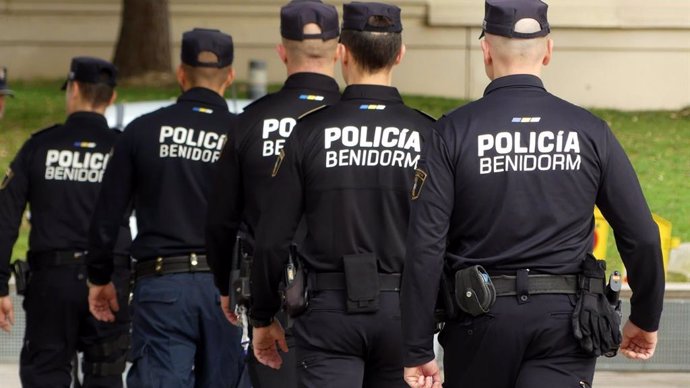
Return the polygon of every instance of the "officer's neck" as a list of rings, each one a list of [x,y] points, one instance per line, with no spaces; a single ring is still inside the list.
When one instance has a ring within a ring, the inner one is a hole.
[[[87,112],[96,113],[104,116],[107,106],[108,105],[96,105],[85,103],[80,104],[74,104],[67,107],[67,114],[68,116],[74,113],[79,112]]]
[[[523,74],[529,74],[541,78],[541,74],[542,66],[539,64],[532,65],[526,64],[506,64],[497,62],[493,62],[492,71],[489,77],[492,80],[506,76],[512,75]]]
[[[362,84],[371,85],[392,86],[392,71],[388,69],[372,73],[360,71],[354,71],[347,75],[345,80],[348,85]]]

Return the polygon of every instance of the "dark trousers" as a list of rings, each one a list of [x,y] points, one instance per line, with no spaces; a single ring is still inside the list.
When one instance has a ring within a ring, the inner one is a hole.
[[[20,377],[24,388],[39,387],[70,387],[71,381],[72,362],[77,351],[84,351],[84,364],[110,364],[124,358],[127,348],[118,348],[108,355],[93,355],[90,349],[104,343],[111,343],[129,332],[129,318],[127,306],[129,277],[129,270],[122,268],[116,268],[112,278],[117,288],[120,310],[116,316],[116,323],[107,323],[98,321],[90,314],[88,306],[88,291],[85,266],[76,264],[32,269],[31,278],[23,304],[26,314],[26,329],[24,343],[20,358]],[[104,376],[94,375],[87,367],[84,371],[83,387],[122,387],[122,371]]]
[[[220,297],[209,272],[171,274],[147,277],[137,280],[132,307],[132,343],[131,356],[132,366],[127,377],[127,383],[129,388],[174,388],[189,387],[218,388],[234,388],[238,384],[243,366],[243,351],[240,344],[241,330],[227,321],[220,308]]]
[[[456,321],[446,324],[439,336],[439,341],[444,349],[445,388],[532,388],[536,387],[591,388],[596,359],[583,353],[572,334],[571,319],[575,301],[574,296],[558,294],[531,295],[526,303],[519,303],[515,296],[499,297],[489,313],[476,317],[464,316]]]
[[[247,366],[249,373],[252,388],[297,388],[297,371],[295,342],[291,330],[286,330],[286,339],[289,350],[286,354],[281,352],[283,362],[281,367],[278,371],[262,364],[254,357],[251,347],[247,359]]]
[[[313,294],[309,302],[309,309],[297,319],[293,327],[296,344],[298,386],[308,388],[352,388],[356,387],[373,388],[403,388],[407,387],[403,379],[402,342],[399,300],[399,292],[381,292],[378,311],[374,313],[358,314],[347,314],[345,306],[345,291],[318,291]]]

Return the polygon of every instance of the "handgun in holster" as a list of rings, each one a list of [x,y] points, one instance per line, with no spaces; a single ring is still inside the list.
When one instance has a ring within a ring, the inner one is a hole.
[[[621,319],[622,319],[621,303],[620,298],[620,293],[622,285],[622,279],[621,275],[619,271],[613,271],[609,277],[609,281],[605,289],[605,294],[606,298],[611,306]],[[604,356],[609,357],[614,357],[617,353],[617,351],[612,351],[604,354]]]
[[[250,278],[252,262],[252,257],[248,254],[245,246],[246,242],[241,236],[237,236],[235,246],[233,252],[231,264],[230,284],[232,297],[231,300],[233,304],[231,308],[236,309],[237,306],[249,307],[251,295],[250,288]]]
[[[281,295],[283,308],[290,318],[294,318],[302,314],[306,309],[308,305],[308,294],[307,279],[304,267],[297,248],[297,244],[291,244],[289,250],[288,261],[284,271],[284,278],[281,285]]]
[[[458,315],[458,308],[455,301],[455,294],[454,283],[450,278],[445,268],[441,275],[439,287],[439,291],[435,308],[434,313],[437,331],[441,331],[445,323],[455,320]]]
[[[19,295],[25,295],[28,285],[31,273],[28,261],[19,259],[16,259],[12,265],[12,271],[15,277],[15,281],[16,293]]]

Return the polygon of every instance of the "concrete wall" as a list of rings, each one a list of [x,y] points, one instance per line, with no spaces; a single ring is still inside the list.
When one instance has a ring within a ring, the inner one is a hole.
[[[543,76],[547,87],[556,94],[580,105],[626,109],[676,109],[690,105],[690,0],[550,0],[550,14],[555,50],[553,61],[546,69]],[[74,55],[112,56],[119,27],[120,0],[0,0],[0,62],[10,67],[11,78],[58,77],[66,73],[68,61]],[[404,62],[396,71],[394,82],[405,93],[474,98],[480,97],[488,81],[484,73],[478,39],[483,11],[483,0],[391,0],[403,8],[404,39],[409,50]],[[268,61],[270,82],[282,82],[285,73],[274,51],[278,36],[278,7],[288,0],[170,0],[175,63],[179,55],[179,39],[182,32],[195,26],[219,28],[232,34],[236,43],[236,65],[240,79],[246,78],[250,58]],[[343,1],[330,1],[340,7]]]

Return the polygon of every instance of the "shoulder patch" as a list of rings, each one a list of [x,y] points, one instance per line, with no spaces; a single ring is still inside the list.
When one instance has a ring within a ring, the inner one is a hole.
[[[0,190],[4,190],[8,185],[11,180],[14,176],[14,174],[11,168],[12,167],[8,167],[6,171],[6,173],[1,183],[0,184]]]
[[[315,108],[311,110],[304,113],[298,117],[298,121],[299,121],[306,117],[323,109],[329,107],[329,105],[322,105],[320,106]]]
[[[283,147],[279,152],[279,154],[276,159],[272,172],[271,177],[276,177],[284,160],[285,156],[285,151]]]
[[[54,125],[37,131],[33,133],[32,133],[31,137],[33,137],[44,133],[56,128],[60,127],[63,124],[54,124]]]
[[[438,120],[429,114],[423,111],[418,109],[413,109],[422,115],[426,117],[435,122]]]
[[[411,200],[417,200],[421,194],[423,186],[426,181],[428,175],[425,171],[418,167],[415,171],[414,184],[411,193]]]

